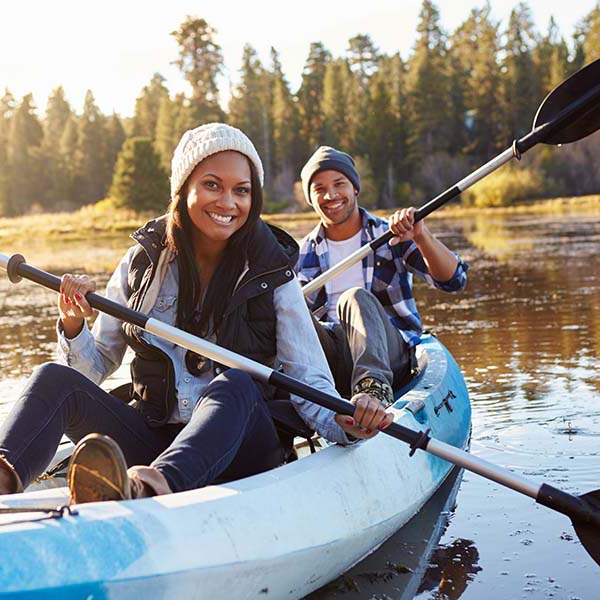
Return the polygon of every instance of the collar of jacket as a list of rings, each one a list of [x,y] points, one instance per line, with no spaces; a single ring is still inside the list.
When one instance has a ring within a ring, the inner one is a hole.
[[[251,236],[246,269],[238,282],[224,316],[226,316],[241,304],[250,298],[273,290],[294,277],[294,267],[299,255],[299,246],[291,236],[281,229],[271,225],[267,225],[260,218]]]
[[[164,215],[148,222],[129,236],[142,246],[152,261],[155,262],[162,251],[167,245],[166,227],[167,219],[167,215]]]
[[[285,231],[275,226],[267,224],[260,218],[251,234],[247,267],[240,278],[225,314],[229,313],[249,298],[272,290],[293,278],[293,269],[298,259],[299,247],[295,240]],[[156,265],[161,253],[167,248],[166,228],[167,216],[164,215],[149,222],[132,234],[132,238],[142,246],[149,258],[152,265]]]
[[[251,272],[266,264],[271,270],[274,261],[278,263],[280,267],[293,267],[298,259],[299,247],[295,240],[285,231],[273,225],[267,224],[260,218],[253,233],[249,248],[248,266]],[[166,227],[167,221],[167,214],[147,222],[130,236],[145,249],[150,258],[156,260],[158,256],[167,245]],[[244,283],[245,275],[240,283]]]

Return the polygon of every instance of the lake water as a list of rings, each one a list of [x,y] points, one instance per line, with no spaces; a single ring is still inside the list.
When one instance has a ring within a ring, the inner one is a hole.
[[[453,354],[463,370],[473,405],[472,453],[537,481],[546,482],[576,495],[600,487],[600,216],[587,213],[544,216],[488,216],[452,220],[430,219],[430,228],[470,264],[468,289],[460,295],[444,294],[417,283],[416,296],[425,327],[435,333]],[[567,517],[535,504],[533,500],[467,472],[455,482],[449,481],[413,521],[372,556],[338,580],[314,594],[312,598],[527,599],[547,598],[593,600],[600,597],[600,570],[580,545]],[[56,295],[27,282],[12,286],[3,276],[0,280],[0,419],[34,365],[53,358]],[[114,265],[129,243],[121,238],[110,245],[40,248],[33,243],[25,248],[0,248],[3,253],[22,252],[30,262],[58,273],[80,267],[89,269],[101,283],[107,281],[107,265]]]

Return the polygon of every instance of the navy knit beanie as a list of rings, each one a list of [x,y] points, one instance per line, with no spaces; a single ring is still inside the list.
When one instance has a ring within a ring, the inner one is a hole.
[[[360,191],[360,177],[356,169],[354,161],[349,154],[328,146],[320,146],[309,159],[302,169],[301,173],[302,187],[307,201],[310,205],[310,184],[312,179],[318,172],[326,170],[333,170],[341,173],[347,177],[353,185],[357,192]]]

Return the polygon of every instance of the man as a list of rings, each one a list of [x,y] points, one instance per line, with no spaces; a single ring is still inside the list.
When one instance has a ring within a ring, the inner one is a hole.
[[[414,207],[398,210],[386,221],[370,214],[358,205],[360,176],[350,155],[328,146],[320,146],[306,163],[301,172],[303,191],[308,202],[320,217],[320,223],[302,240],[299,260],[296,268],[301,285],[307,283],[389,229],[396,235],[392,240],[337,276],[307,298],[319,336],[340,393],[355,402],[366,395],[378,399],[385,409],[393,403],[392,389],[409,378],[414,364],[414,348],[420,341],[422,326],[413,296],[412,275],[417,275],[434,287],[447,291],[459,291],[465,287],[468,266],[432,234],[423,221],[414,222]]]

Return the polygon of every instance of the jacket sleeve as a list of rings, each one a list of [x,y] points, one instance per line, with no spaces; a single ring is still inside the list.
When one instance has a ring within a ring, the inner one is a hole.
[[[298,280],[294,279],[275,289],[274,302],[276,313],[277,355],[277,366],[281,365],[286,374],[333,396],[340,397],[334,386],[333,378],[312,322]],[[291,399],[298,413],[309,426],[326,439],[343,444],[349,444],[350,440],[334,419],[336,413],[298,396],[291,395]]]
[[[433,278],[430,274],[424,259],[416,244],[412,240],[394,247],[398,249],[399,255],[395,254],[395,261],[400,261],[406,269],[425,281],[431,286],[444,291],[450,292],[459,291],[465,288],[467,280],[467,276],[468,264],[464,262],[458,254],[453,253],[457,260],[457,266],[455,272],[449,280],[445,281],[440,281]]]
[[[57,357],[58,362],[75,368],[98,385],[118,369],[123,359],[127,346],[119,320],[103,313],[99,313],[90,332],[86,319],[81,331],[75,338],[69,339],[64,336],[60,319],[57,323],[58,342]],[[125,306],[127,302],[127,278],[131,256],[135,248],[131,248],[123,258],[109,280],[105,295],[110,299]]]

